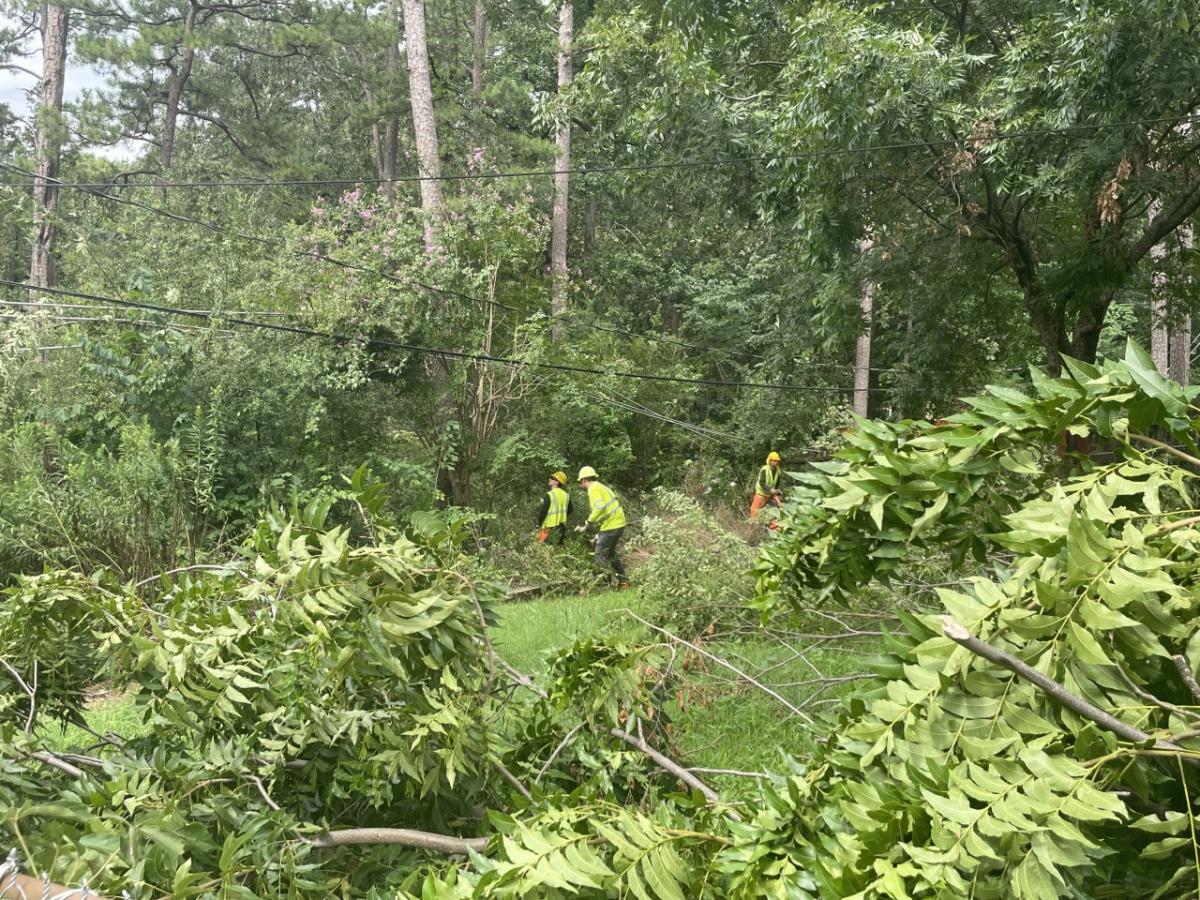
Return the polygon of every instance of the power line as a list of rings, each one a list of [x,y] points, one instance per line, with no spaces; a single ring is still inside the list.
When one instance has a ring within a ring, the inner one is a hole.
[[[79,186],[87,193],[98,198],[137,208],[187,224],[191,224],[220,235],[231,234],[235,237],[274,249],[282,249],[299,258],[319,260],[348,270],[374,275],[391,282],[512,312],[525,312],[520,307],[487,298],[481,298],[451,289],[442,288],[414,279],[403,279],[378,269],[350,262],[314,251],[291,250],[283,241],[237,231],[229,231],[221,225],[178,213],[132,199],[116,196],[88,187]],[[751,360],[763,359],[763,355],[737,350],[708,346],[675,338],[642,334],[631,330],[580,318],[573,314],[547,316],[548,321],[559,321],[601,331],[618,334],[652,343],[678,346],[706,353],[721,354]],[[822,368],[846,371],[855,368],[850,364],[824,363],[808,363],[809,368]],[[32,176],[36,174],[0,160],[0,167]],[[57,178],[46,178],[61,187],[70,185]],[[880,367],[872,367],[872,371],[889,371]]]
[[[76,304],[47,301],[24,301],[0,300],[0,306],[19,307],[37,309],[45,308],[60,309],[91,310],[90,311],[123,309],[124,307],[107,306],[92,304]],[[280,318],[297,317],[301,314],[287,312],[256,310],[231,310],[231,312],[243,315],[253,315],[265,317],[276,317]],[[177,314],[184,314],[194,312],[205,312],[220,316],[219,311],[200,309],[179,309]]]
[[[357,344],[394,349],[446,359],[456,359],[565,373],[572,373],[655,382],[684,384],[708,387],[740,388],[818,393],[851,393],[853,389],[813,385],[693,378],[652,373],[615,371],[556,363],[527,361],[489,354],[430,347],[386,339],[320,331],[299,326],[257,321],[215,314],[201,310],[183,310],[158,304],[146,303],[58,288],[38,287],[12,280],[0,279],[0,286],[60,296],[67,296],[136,309],[187,316],[226,325],[233,325],[326,340],[341,344]],[[884,389],[870,388],[874,393]]]
[[[316,259],[345,269],[374,275],[391,282],[465,300],[469,302],[513,312],[524,312],[519,307],[488,298],[480,298],[451,289],[442,288],[414,279],[403,279],[378,269],[364,266],[320,253],[314,249],[309,251],[292,250],[282,241],[236,231],[228,231],[220,225],[127,198],[116,196],[90,188],[82,188],[86,193],[99,198],[134,207],[181,222],[194,225],[217,234],[227,234],[274,249],[282,249],[299,258]],[[579,319],[577,324],[603,331],[622,334],[655,343],[673,344],[707,352],[740,355],[752,359],[756,357],[741,351],[733,351],[693,344],[669,338],[644,335],[617,327]],[[36,174],[8,163],[0,162],[0,167],[32,176]],[[548,316],[551,321],[572,322],[572,316]],[[59,186],[68,186],[61,179],[47,178]]]
[[[252,187],[301,187],[400,184],[427,181],[473,181],[570,175],[589,176],[629,172],[697,168],[713,168],[742,164],[780,162],[942,146],[952,146],[979,142],[987,144],[1026,138],[1090,132],[1172,123],[1200,122],[1200,115],[1188,115],[1074,125],[998,133],[984,140],[977,137],[947,138],[854,147],[842,147],[782,154],[686,160],[680,161],[542,170],[523,170],[508,172],[483,172],[433,176],[411,175],[387,179],[375,177],[316,179],[240,179],[217,181],[103,182],[66,182],[53,179],[60,187],[83,190],[118,188],[186,189]],[[36,173],[21,171],[25,175],[36,178]],[[29,187],[32,183],[11,186]]]
[[[441,288],[415,279],[406,279],[375,269],[323,254],[314,249],[307,251],[290,249],[284,241],[227,229],[220,225],[178,213],[128,198],[115,196],[102,191],[89,188],[80,188],[93,196],[120,204],[129,205],[180,222],[197,226],[219,235],[230,234],[238,238],[277,250],[281,249],[296,257],[317,259],[347,270],[376,275],[388,281],[408,287],[417,287],[437,294],[456,297],[474,302],[485,302],[513,311],[521,311],[516,307],[492,301],[482,301],[469,295],[450,289]],[[0,167],[23,174],[37,177],[34,173],[11,164],[0,161]],[[66,186],[60,179],[46,178],[60,187]]]

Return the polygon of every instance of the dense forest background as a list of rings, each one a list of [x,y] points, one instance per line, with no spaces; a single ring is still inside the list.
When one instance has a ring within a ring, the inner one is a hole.
[[[406,502],[468,505],[506,517],[548,471],[588,462],[630,491],[667,483],[740,496],[767,449],[794,461],[822,453],[852,407],[881,418],[937,416],[986,381],[1025,379],[1025,366],[1063,348],[1085,359],[1151,334],[1149,239],[1171,239],[1197,200],[1190,125],[1196,69],[1186,4],[1167,4],[1148,21],[1130,6],[1087,12],[1050,3],[937,5],[664,4],[437,3],[424,10],[426,68],[414,67],[401,3],[137,2],[112,6],[7,4],[3,50],[9,72],[45,63],[43,33],[62,47],[27,115],[3,112],[4,179],[4,483],[27,496],[50,447],[79,478],[80,506],[120,502],[109,488],[122,479],[145,479],[139,490],[175,503],[151,528],[186,530],[188,543],[208,541],[263,492],[311,488],[364,462],[402,487]],[[54,85],[86,65],[104,84],[56,107]],[[1166,293],[1187,282],[1193,257],[1172,251],[1158,265]],[[19,537],[5,543],[8,568],[36,566]],[[23,290],[37,256],[33,283],[103,299]],[[873,305],[864,356],[864,293]],[[24,534],[6,502],[3,527]]]
[[[1193,225],[1200,202],[1200,9],[1194,0],[645,0],[74,0],[0,2],[0,282],[0,834],[32,869],[143,897],[903,897],[1193,896],[1200,883],[1196,828],[1200,551],[1196,390],[1189,387],[1198,264]],[[587,464],[626,501],[634,592],[601,591],[581,538],[559,553],[533,543],[547,474]],[[783,454],[787,507],[746,521],[755,474],[769,450]]]

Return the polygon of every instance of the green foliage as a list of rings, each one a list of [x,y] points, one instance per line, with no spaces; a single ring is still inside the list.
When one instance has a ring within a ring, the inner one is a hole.
[[[174,438],[160,442],[148,425],[128,425],[115,432],[111,446],[79,447],[46,425],[23,425],[0,434],[0,563],[0,572],[36,571],[45,566],[75,566],[87,572],[103,567],[137,579],[176,565],[179,559],[193,556],[199,543],[208,539],[207,528],[213,508],[214,455],[219,452],[220,440],[207,425],[195,426],[185,419],[186,442]]]
[[[682,635],[690,637],[712,626],[722,630],[745,619],[745,603],[753,590],[753,581],[748,575],[756,554],[741,536],[720,523],[695,501],[676,491],[661,488],[654,490],[652,512],[641,520],[640,534],[631,549],[635,557],[645,553],[646,559],[638,567],[636,576],[644,596],[654,604],[659,617]]]
[[[416,515],[406,534],[386,520],[381,486],[362,471],[352,480],[355,502],[370,521],[378,542],[354,543],[347,528],[326,524],[335,497],[315,498],[289,517],[275,511],[254,531],[243,561],[162,576],[149,596],[60,572],[21,580],[6,596],[0,650],[16,671],[30,673],[37,658],[42,713],[79,722],[83,689],[105,674],[137,680],[136,709],[148,730],[95,760],[85,757],[83,774],[63,785],[45,778],[31,791],[23,764],[0,772],[0,808],[5,822],[25,834],[32,863],[58,873],[93,873],[92,884],[114,893],[127,886],[186,896],[204,896],[214,877],[242,896],[325,895],[337,881],[369,877],[370,866],[342,871],[336,853],[314,859],[303,834],[341,823],[395,822],[446,828],[491,794],[493,760],[507,745],[492,724],[496,672],[481,636],[499,589],[462,574],[461,544],[469,532],[464,516]],[[18,733],[29,705],[5,675],[3,736],[18,755],[36,748],[35,738]]]
[[[96,634],[120,608],[119,596],[105,573],[84,576],[66,570],[18,578],[15,585],[0,592],[0,659],[4,663],[0,676],[0,724],[33,725],[40,717],[57,719],[60,724],[81,723],[86,689],[96,682],[102,659]]]
[[[974,655],[947,637],[937,615],[909,616],[878,670],[889,679],[847,706],[811,780],[812,799],[802,843],[827,849],[826,827],[846,834],[835,852],[817,853],[812,871],[824,891],[836,895],[1093,896],[1116,885],[1133,894],[1167,896],[1196,889],[1192,838],[1145,830],[1154,820],[1185,830],[1195,786],[1187,758],[1195,703],[1171,658],[1191,656],[1195,616],[1189,588],[1195,576],[1194,473],[1147,456],[1145,432],[1155,425],[1190,449],[1191,392],[1163,381],[1133,345],[1124,361],[1095,368],[1075,363],[1062,379],[1037,378],[1033,397],[997,390],[968,401],[970,409],[941,425],[907,424],[890,431],[863,429],[837,463],[808,481],[811,491],[760,564],[760,587],[785,586],[759,604],[769,610],[823,588],[805,580],[818,566],[828,585],[822,595],[836,600],[872,577],[884,577],[909,550],[934,541],[962,545],[964,515],[982,510],[990,526],[975,533],[985,550],[1013,554],[989,574],[939,594],[944,613],[979,638],[1035,666],[1075,695],[1153,735],[1169,735],[1182,746],[1161,763],[1155,754],[1056,702],[1031,683]],[[1030,489],[1046,476],[1040,453],[1062,431],[1106,441],[1112,461],[1088,462],[1060,482]],[[1001,487],[1016,474],[1019,491]],[[794,546],[788,572],[779,568]]]

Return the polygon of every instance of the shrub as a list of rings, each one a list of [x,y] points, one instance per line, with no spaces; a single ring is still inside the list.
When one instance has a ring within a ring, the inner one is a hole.
[[[653,492],[653,514],[641,519],[641,533],[632,546],[634,560],[638,561],[637,578],[646,597],[656,603],[661,617],[674,628],[686,634],[695,635],[714,623],[720,626],[748,621],[744,603],[754,588],[748,573],[756,552],[742,537],[722,525],[695,501],[676,491],[660,488]]]

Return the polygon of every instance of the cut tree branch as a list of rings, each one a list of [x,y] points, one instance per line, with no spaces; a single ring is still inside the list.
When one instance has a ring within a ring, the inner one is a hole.
[[[584,728],[586,723],[581,722],[570,730],[556,747],[537,774],[534,781],[535,785],[540,783],[542,779],[547,773],[553,763],[561,753],[570,743],[577,734]]]
[[[1141,743],[1153,740],[1157,748],[1178,752],[1188,752],[1185,748],[1168,740],[1152,738],[1148,733],[1126,723],[1071,692],[1062,685],[1013,656],[971,635],[967,629],[948,615],[942,615],[943,635],[975,654],[1005,668],[1035,685],[1067,709],[1130,742]]]
[[[1168,453],[1194,466],[1200,467],[1200,458],[1188,454],[1171,445],[1148,436],[1134,433],[1129,433],[1130,440],[1150,446]]]
[[[488,838],[464,838],[412,829],[394,828],[355,828],[322,833],[308,841],[314,848],[325,849],[354,845],[386,844],[406,846],[448,854],[466,855],[468,851],[483,852],[488,842]]]
[[[1184,683],[1197,701],[1200,701],[1200,687],[1185,657],[1181,655],[1174,655],[1172,659]]]
[[[527,800],[532,801],[532,796],[530,792],[511,771],[498,761],[493,761],[493,766],[500,775],[516,790]]]
[[[620,610],[645,626],[661,634],[670,640],[688,647],[702,656],[733,672],[750,684],[772,697],[796,715],[813,724],[814,720],[800,709],[778,693],[727,661],[676,635],[650,622],[628,609]]]
[[[719,805],[723,803],[719,795],[691,772],[653,748],[641,738],[625,732],[617,728],[611,728],[610,734],[642,752],[663,769],[690,787],[701,792],[711,805]],[[740,818],[734,810],[729,810],[729,816],[739,822]]]

